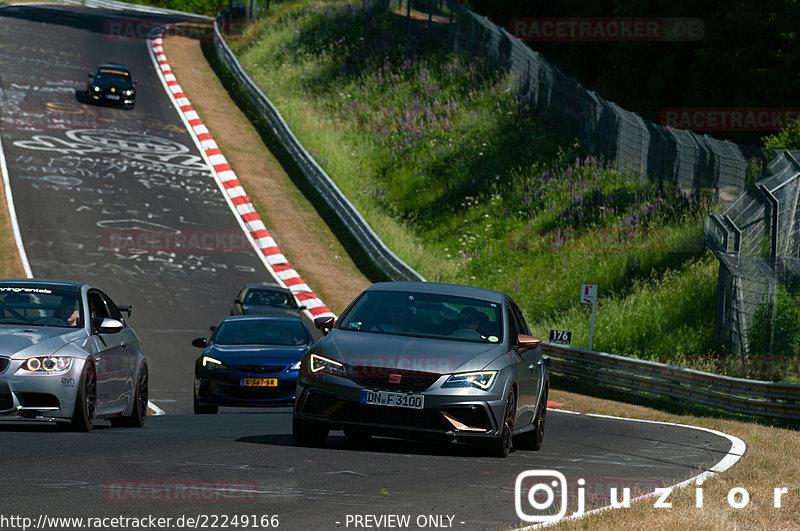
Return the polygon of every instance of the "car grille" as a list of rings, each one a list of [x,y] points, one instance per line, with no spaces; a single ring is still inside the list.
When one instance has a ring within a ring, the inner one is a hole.
[[[332,421],[369,424],[412,429],[425,429],[445,431],[451,430],[452,426],[442,417],[438,410],[426,409],[421,410],[368,405],[343,400],[322,394],[313,393],[308,396],[303,405],[302,414],[310,416],[325,417]]]
[[[285,365],[278,366],[270,365],[272,366],[254,365],[236,365],[232,368],[241,372],[256,374],[265,374],[283,371],[286,367]]]
[[[19,393],[18,395],[20,402],[23,407],[60,407],[59,401],[57,397],[51,394],[43,393],[34,393],[26,392],[24,393]]]
[[[447,430],[452,428],[443,418],[437,410],[427,409],[418,410],[395,407],[387,407],[361,404],[353,402],[347,402],[334,412],[331,420],[335,421],[364,423],[374,425],[387,425],[397,427],[416,429]]]
[[[10,359],[5,357],[0,357],[0,373],[4,372],[10,363]]]
[[[397,391],[412,391],[419,392],[424,391],[440,378],[440,374],[426,372],[377,367],[353,366],[351,379],[355,382],[364,387]]]
[[[265,399],[287,397],[291,397],[294,393],[296,386],[296,382],[290,381],[288,382],[279,382],[279,386],[275,387],[249,387],[234,385],[217,385],[218,388],[226,395],[232,398],[239,399]]]

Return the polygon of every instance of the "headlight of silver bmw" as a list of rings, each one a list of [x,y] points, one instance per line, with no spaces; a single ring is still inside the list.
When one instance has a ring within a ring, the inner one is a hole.
[[[446,382],[441,386],[444,388],[457,388],[472,387],[486,391],[491,387],[495,380],[498,371],[480,371],[476,372],[457,373],[450,376]]]
[[[16,374],[35,373],[39,373],[60,374],[69,371],[73,362],[73,358],[61,356],[41,356],[29,358],[25,360],[18,370]]]

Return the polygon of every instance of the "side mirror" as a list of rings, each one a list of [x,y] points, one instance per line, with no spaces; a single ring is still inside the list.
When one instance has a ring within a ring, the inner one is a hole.
[[[140,82],[139,81],[138,79],[134,79],[133,82],[134,85],[136,85]]]
[[[199,338],[195,338],[192,342],[192,346],[199,348],[205,348],[208,344],[206,338],[202,337],[197,337]]]
[[[523,334],[518,334],[518,340],[519,348],[520,352],[537,348],[541,344],[541,339],[535,338],[535,337]]]
[[[132,305],[118,305],[117,308],[120,312],[126,312],[129,318],[131,315],[132,309]]]
[[[210,331],[213,332],[215,331],[216,327],[216,325],[210,325],[209,328]]]
[[[109,318],[103,318],[99,325],[98,329],[98,333],[105,334],[111,334],[120,332],[124,327],[123,323],[118,320]]]
[[[304,305],[302,305],[297,308],[301,311],[302,311],[307,309],[308,308]]]
[[[314,319],[314,323],[315,327],[322,331],[323,335],[327,335],[333,327],[335,323],[335,319],[332,317],[319,317]]]
[[[89,74],[88,72],[88,77],[91,78],[93,78],[94,77],[92,72],[90,72]]]
[[[240,304],[242,303],[241,299],[237,297],[238,298],[235,298],[233,302],[236,304]]]

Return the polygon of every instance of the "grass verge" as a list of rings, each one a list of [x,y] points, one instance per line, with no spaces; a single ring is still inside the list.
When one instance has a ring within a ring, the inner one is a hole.
[[[609,529],[625,529],[650,530],[673,529],[743,530],[747,529],[796,530],[800,521],[800,466],[796,459],[786,459],[800,451],[800,435],[797,431],[732,420],[674,414],[625,403],[588,397],[560,390],[551,390],[550,399],[559,403],[561,408],[581,412],[693,425],[721,431],[741,438],[747,446],[746,455],[733,468],[706,481],[702,487],[703,507],[696,507],[697,487],[693,485],[672,494],[668,501],[672,503],[672,508],[655,508],[653,500],[645,500],[632,504],[630,508],[617,509],[559,524],[548,529],[560,530]],[[746,489],[751,501],[746,507],[735,509],[728,503],[728,493],[735,488]],[[774,507],[774,492],[775,488],[787,488],[780,507]]]

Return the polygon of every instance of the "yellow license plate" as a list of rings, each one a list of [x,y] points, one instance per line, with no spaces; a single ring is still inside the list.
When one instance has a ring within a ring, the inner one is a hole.
[[[278,387],[278,378],[242,378],[240,382],[240,386],[244,386],[267,387]]]

